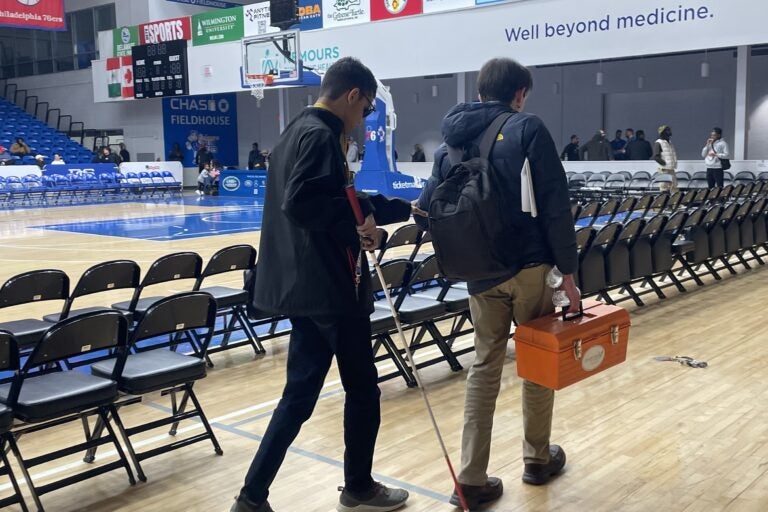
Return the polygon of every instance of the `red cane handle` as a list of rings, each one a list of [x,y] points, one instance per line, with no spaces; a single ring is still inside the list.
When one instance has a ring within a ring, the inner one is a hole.
[[[357,225],[360,225],[364,224],[365,220],[355,189],[353,185],[349,185],[345,187],[345,191],[349,202],[354,214],[356,221]]]

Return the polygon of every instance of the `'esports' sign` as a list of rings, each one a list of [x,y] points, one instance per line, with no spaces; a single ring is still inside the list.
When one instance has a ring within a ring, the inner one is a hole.
[[[139,26],[139,34],[141,44],[151,44],[179,40],[191,40],[191,26],[189,17],[183,18],[179,18],[160,21],[143,24]]]

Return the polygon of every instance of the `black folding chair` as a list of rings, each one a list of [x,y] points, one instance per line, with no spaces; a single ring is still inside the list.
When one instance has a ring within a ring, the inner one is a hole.
[[[89,312],[111,310],[106,307],[89,307],[72,310],[74,301],[78,298],[98,293],[124,289],[134,289],[139,286],[140,276],[140,268],[136,262],[129,260],[117,260],[100,263],[91,267],[84,272],[65,302],[61,312],[43,316],[44,321],[55,323],[63,319]],[[130,320],[130,313],[124,312],[128,316]]]
[[[383,248],[379,251],[377,259],[381,263],[387,251],[397,248],[413,246],[410,253],[401,255],[398,257],[408,259],[415,254],[418,249],[419,241],[421,237],[421,232],[416,224],[409,224],[396,229],[389,238]],[[391,257],[391,251],[389,256]]]
[[[146,287],[183,279],[197,279],[201,276],[202,258],[195,252],[180,252],[163,256],[152,263],[141,282],[135,291],[131,300],[112,304],[112,308],[123,311],[129,311],[133,316],[133,321],[138,322],[151,305],[163,297],[161,296],[141,297]]]
[[[236,245],[221,249],[213,255],[195,284],[192,290],[205,292],[212,295],[216,301],[217,307],[217,317],[222,317],[225,325],[224,329],[214,332],[214,336],[224,334],[221,344],[207,349],[209,354],[250,344],[256,354],[264,354],[265,350],[248,320],[246,309],[249,298],[249,292],[241,288],[235,288],[223,286],[216,286],[202,287],[203,281],[209,277],[237,271],[248,271],[254,267],[257,253],[256,249],[249,245]],[[232,332],[242,330],[246,336],[245,340],[229,343]]]
[[[376,274],[372,272],[371,277],[372,291],[376,300],[374,310],[370,315],[374,358],[375,362],[390,360],[395,365],[396,371],[383,374],[379,373],[379,383],[399,376],[403,378],[407,386],[412,387],[417,385],[413,372],[406,362],[402,355],[402,349],[398,349],[396,344],[392,338],[392,334],[396,332],[396,325],[395,320],[384,298],[382,285]],[[407,293],[407,286],[413,266],[412,262],[405,260],[391,260],[381,265],[382,273],[397,312]],[[384,353],[378,354],[383,347]]]
[[[44,510],[39,496],[123,467],[131,485],[135,484],[133,472],[107,415],[108,408],[118,396],[117,380],[125,355],[128,320],[118,311],[105,311],[85,314],[67,319],[50,327],[11,382],[0,386],[0,401],[10,407],[19,423],[6,437],[38,509]],[[94,449],[102,444],[112,444],[118,455],[118,459],[41,486],[36,486],[30,476],[29,469],[86,450]],[[85,432],[85,442],[26,459],[22,455],[17,442],[21,436],[75,421],[81,421]],[[67,369],[69,360],[99,353],[107,350],[116,351],[116,360],[121,362],[110,371],[100,376],[90,375],[74,370]],[[96,416],[99,428],[91,433],[89,423],[90,416]],[[60,369],[56,371],[48,371],[52,366]],[[108,434],[102,435],[105,427]]]
[[[52,300],[66,300],[69,294],[69,278],[63,271],[49,269],[26,272],[10,278],[0,288],[0,309]],[[1,322],[0,329],[10,332],[14,335],[22,351],[28,350],[35,346],[49,328],[51,324],[40,319],[26,318],[20,320]]]
[[[8,475],[14,494],[0,499],[0,509],[15,504],[19,504],[23,512],[27,512],[28,508],[22,494],[16,477],[7,457],[8,445],[11,437],[9,433],[13,422],[13,411],[6,405],[0,405],[0,460],[2,464],[0,468],[0,476]],[[18,372],[20,368],[18,348],[17,343],[12,334],[6,331],[0,331],[0,372]]]
[[[116,373],[115,366],[122,364],[118,358],[99,362],[91,366],[92,374],[99,377],[118,373],[117,385],[120,391],[128,396],[109,406],[110,412],[125,443],[140,480],[147,481],[140,461],[205,440],[210,439],[217,455],[224,454],[193,390],[194,382],[206,376],[205,354],[214,330],[217,309],[216,302],[210,294],[202,292],[185,292],[159,300],[147,309],[132,334],[129,346],[132,352],[124,361],[124,368]],[[172,412],[169,417],[126,428],[119,414],[119,410],[128,405],[141,402],[141,395],[160,390],[162,396],[171,395]],[[199,417],[205,432],[142,452],[136,452],[131,442],[131,437],[163,426],[172,425],[169,434],[175,437],[179,421]],[[157,338],[197,329],[206,331],[199,336],[202,340],[199,352],[189,356],[165,349],[166,344],[152,341]],[[95,447],[86,455],[86,460],[92,459],[95,454]],[[195,407],[191,410],[186,410],[190,399]],[[177,405],[176,394],[180,392],[183,396]]]

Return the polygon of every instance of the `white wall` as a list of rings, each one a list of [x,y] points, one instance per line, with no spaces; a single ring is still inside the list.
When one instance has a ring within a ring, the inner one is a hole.
[[[747,106],[748,133],[747,154],[747,159],[768,159],[768,55],[752,56],[749,86],[749,93],[751,100]]]

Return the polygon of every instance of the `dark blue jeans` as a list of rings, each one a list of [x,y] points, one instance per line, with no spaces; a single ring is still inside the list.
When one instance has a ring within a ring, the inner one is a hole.
[[[261,503],[267,499],[270,487],[285,457],[287,451],[303,425],[311,416],[333,357],[336,357],[342,384],[345,391],[344,428],[345,455],[344,459],[345,485],[350,492],[357,493],[369,490],[373,483],[371,475],[373,454],[380,421],[379,389],[377,383],[377,371],[374,365],[369,317],[339,317],[290,318],[292,326],[287,363],[287,380],[282,397],[273,414],[263,439],[246,476],[242,491],[252,502]]]

